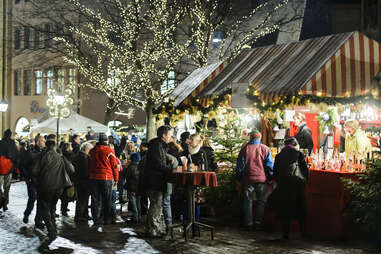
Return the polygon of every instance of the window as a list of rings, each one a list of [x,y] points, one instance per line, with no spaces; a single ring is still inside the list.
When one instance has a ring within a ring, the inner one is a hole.
[[[46,24],[45,27],[45,47],[48,48],[51,46],[52,38],[51,24]]]
[[[35,76],[35,95],[41,95],[42,93],[42,70],[37,70],[34,72]]]
[[[117,87],[120,82],[120,78],[118,76],[120,72],[118,69],[114,69],[109,72],[109,77],[107,81],[108,85],[110,86]]]
[[[14,95],[16,96],[21,95],[21,91],[22,89],[21,84],[22,86],[21,78],[22,72],[19,70],[18,70],[14,72]]]
[[[122,45],[122,39],[120,34],[122,33],[119,31],[117,32],[113,31],[109,31],[107,36],[109,41],[115,45],[118,46]]]
[[[222,43],[223,39],[223,33],[222,31],[217,29],[218,30],[215,30],[213,34],[213,38],[212,42],[214,47],[217,47]]]
[[[58,69],[57,72],[57,92],[62,93],[64,91],[65,81],[64,69]]]
[[[29,27],[25,27],[24,30],[24,47],[25,49],[29,49],[30,47],[30,43],[31,39],[30,41],[31,32]]]
[[[21,33],[20,29],[16,29],[15,32],[15,50],[17,50],[21,48]]]
[[[378,15],[378,1],[376,0],[368,0],[364,5],[364,9],[365,9],[364,13],[366,13],[365,22],[365,28],[373,28],[377,27]]]
[[[251,4],[253,9],[257,7],[262,4],[263,4],[269,0],[251,0]]]
[[[34,47],[35,49],[39,49],[41,46],[41,30],[38,26],[36,29],[35,27],[34,36]]]
[[[64,25],[61,23],[57,23],[56,26],[56,32],[57,36],[62,36],[64,33]]]
[[[31,89],[32,75],[32,71],[30,70],[25,70],[24,73],[24,95],[31,95]]]
[[[46,72],[46,92],[49,89],[53,89],[53,71],[52,69],[48,69]]]
[[[68,82],[69,86],[75,86],[76,84],[76,73],[75,69],[71,68],[68,71]]]
[[[19,4],[21,0],[15,0],[15,4]]]
[[[161,94],[163,94],[174,88],[176,83],[175,77],[175,73],[174,71],[170,71],[168,74],[168,78],[164,81],[161,87]]]

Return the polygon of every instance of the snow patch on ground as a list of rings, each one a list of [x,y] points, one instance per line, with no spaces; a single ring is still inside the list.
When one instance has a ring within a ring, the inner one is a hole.
[[[71,253],[76,254],[96,254],[101,253],[101,252],[95,249],[81,245],[82,244],[77,244],[65,238],[60,237],[56,237],[58,238],[49,245],[50,250],[56,250],[62,248],[72,249],[74,251]]]
[[[134,237],[130,237],[124,247],[124,249],[116,252],[114,253],[119,254],[132,254],[130,253],[139,254],[153,254],[160,253],[160,252],[152,248],[147,242],[142,239],[141,239]]]

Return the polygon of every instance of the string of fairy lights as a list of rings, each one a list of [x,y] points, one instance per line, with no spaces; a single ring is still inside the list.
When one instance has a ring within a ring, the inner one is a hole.
[[[91,18],[93,22],[84,23],[79,26],[73,26],[69,27],[70,32],[85,45],[86,54],[79,54],[78,49],[71,43],[70,38],[58,37],[54,40],[61,41],[67,50],[66,61],[78,69],[83,78],[81,85],[88,86],[104,93],[118,105],[130,104],[145,110],[148,104],[153,105],[162,105],[172,90],[163,93],[159,92],[161,84],[167,79],[169,71],[173,70],[179,63],[182,58],[186,57],[201,67],[207,64],[209,50],[208,46],[214,30],[223,24],[226,20],[221,19],[219,23],[213,23],[210,18],[220,5],[218,0],[211,1],[211,7],[205,10],[203,0],[194,0],[188,9],[179,8],[184,3],[180,0],[157,0],[135,1],[113,0],[115,16],[111,19],[95,6],[88,6],[79,0],[68,0],[81,13]],[[265,11],[265,19],[246,33],[234,46],[230,56],[232,58],[238,55],[247,43],[255,41],[279,28],[277,24],[271,24],[268,19],[270,13],[275,11],[287,4],[289,0],[282,0]],[[268,0],[255,8],[247,15],[243,16],[233,23],[229,25],[230,29],[226,33],[226,38],[233,35],[246,21],[252,18],[262,9],[269,7]],[[190,21],[192,28],[192,33],[189,37],[178,39],[176,33],[179,28],[188,26]],[[227,46],[228,40],[224,38],[219,48],[221,52]],[[216,96],[212,101],[219,102],[226,101],[225,96],[218,100]],[[199,106],[198,102],[194,101],[193,108]],[[115,81],[110,83],[110,78]]]
[[[68,56],[64,59],[77,68],[84,78],[83,84],[104,92],[116,102],[134,105],[144,110],[148,102],[158,105],[169,93],[161,94],[159,83],[167,78],[169,71],[173,69],[179,61],[187,52],[190,42],[177,42],[172,36],[182,19],[182,11],[172,6],[165,0],[142,1],[128,2],[115,0],[117,15],[120,19],[121,23],[117,26],[100,13],[82,4],[77,0],[70,0],[80,11],[94,18],[96,25],[92,23],[85,24],[84,27],[70,27],[70,31],[84,42],[89,55],[94,58],[79,57],[75,47],[65,38],[55,38],[63,43],[68,50]],[[110,73],[116,73],[113,78],[119,80],[109,85]]]

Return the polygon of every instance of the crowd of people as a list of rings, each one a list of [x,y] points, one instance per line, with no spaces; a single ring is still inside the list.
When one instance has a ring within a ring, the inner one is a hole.
[[[76,202],[74,221],[78,223],[86,223],[91,219],[95,225],[116,223],[117,219],[116,205],[119,192],[119,203],[122,205],[127,202],[132,215],[126,222],[133,224],[141,223],[142,213],[146,210],[147,218],[145,224],[145,230],[148,237],[168,237],[168,231],[172,221],[172,210],[185,215],[180,217],[186,220],[185,202],[182,190],[177,190],[177,196],[183,197],[174,202],[171,198],[173,191],[173,186],[166,181],[166,175],[182,164],[182,156],[194,165],[205,170],[217,170],[217,163],[209,141],[199,134],[182,133],[180,143],[173,136],[173,129],[169,126],[160,126],[157,131],[157,138],[152,139],[149,143],[141,141],[140,145],[124,136],[120,138],[113,135],[107,136],[103,133],[89,132],[86,136],[90,140],[82,140],[80,136],[75,134],[70,136],[71,142],[62,142],[58,145],[56,135],[52,134],[44,136],[39,134],[35,136],[33,141],[29,143],[14,140],[11,130],[6,130],[0,143],[0,206],[5,212],[8,208],[9,196],[12,174],[19,174],[26,183],[28,199],[24,213],[23,222],[28,224],[37,200],[36,213],[34,221],[36,231],[47,229],[48,235],[43,241],[43,245],[47,245],[57,237],[56,217],[60,216],[56,212],[57,201],[61,200],[60,212],[62,216],[68,216],[68,202]],[[89,198],[91,202],[91,217],[89,213]]]
[[[30,215],[37,200],[37,208],[34,220],[36,229],[47,229],[48,235],[44,243],[50,243],[58,236],[55,222],[57,201],[61,200],[61,216],[68,216],[68,202],[75,201],[76,205],[74,219],[76,223],[86,222],[91,219],[95,225],[116,223],[117,217],[116,205],[119,192],[119,204],[128,203],[132,216],[127,221],[132,224],[142,223],[142,215],[146,212],[145,231],[148,237],[167,237],[173,218],[173,213],[183,219],[184,224],[188,221],[184,191],[167,182],[167,175],[180,166],[193,167],[207,171],[217,171],[217,161],[210,140],[197,133],[182,132],[179,142],[174,138],[173,128],[165,124],[157,129],[157,137],[148,142],[141,142],[139,148],[135,140],[129,140],[125,137],[120,138],[114,135],[107,136],[103,133],[96,134],[90,131],[85,137],[89,140],[82,141],[80,136],[74,134],[70,137],[71,142],[62,142],[58,146],[56,134],[44,136],[38,134],[32,143],[18,142],[13,139],[11,130],[6,130],[0,143],[0,206],[5,212],[8,208],[10,184],[13,172],[19,171],[27,186],[28,196],[23,222],[28,224]],[[304,149],[311,153],[313,145],[311,131],[306,125],[304,115],[295,115],[295,124],[299,126],[299,132],[293,137],[286,137],[282,150],[273,158],[270,148],[261,143],[261,133],[255,129],[247,132],[248,139],[243,144],[237,159],[236,176],[242,187],[242,201],[243,224],[248,229],[261,229],[266,203],[271,204],[283,226],[283,238],[289,238],[291,220],[298,219],[302,235],[308,235],[306,228],[306,187],[309,177],[309,171],[305,158],[305,154],[299,150]],[[275,182],[277,187],[268,198],[267,185]],[[199,204],[195,204],[196,220],[200,217]],[[351,139],[350,125],[346,123],[347,135]],[[88,208],[91,199],[91,217]],[[255,217],[252,213],[255,199]]]

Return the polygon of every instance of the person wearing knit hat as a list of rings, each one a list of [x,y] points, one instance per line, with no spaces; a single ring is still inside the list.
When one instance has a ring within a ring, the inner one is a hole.
[[[250,140],[260,139],[261,138],[261,134],[257,129],[253,129],[249,134]]]
[[[237,160],[236,173],[240,178],[243,186],[244,206],[244,226],[248,228],[253,228],[258,230],[261,226],[263,218],[266,199],[266,183],[271,177],[273,173],[273,163],[270,150],[266,145],[261,144],[260,140],[261,138],[261,134],[256,128],[250,132],[250,140],[241,150]],[[255,218],[253,218],[253,205],[254,195],[256,198],[256,210]]]

